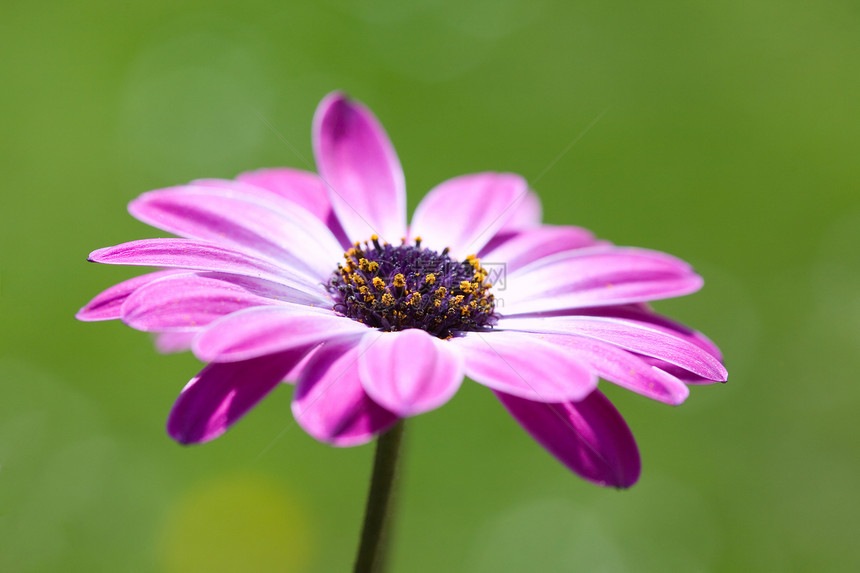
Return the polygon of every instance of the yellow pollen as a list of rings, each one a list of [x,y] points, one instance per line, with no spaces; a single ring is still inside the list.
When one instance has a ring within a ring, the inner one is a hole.
[[[462,295],[457,295],[452,298],[453,305],[460,305],[463,301],[465,297]]]
[[[365,302],[370,302],[374,300],[374,298],[369,289],[367,286],[360,286],[359,291],[363,296]]]
[[[425,283],[429,285],[433,285],[435,283],[436,279],[435,275],[432,273],[430,273],[426,275],[425,279]]]
[[[381,291],[385,289],[385,284],[383,280],[379,277],[374,277],[372,281],[373,285],[376,289]]]
[[[401,288],[405,287],[406,285],[405,278],[403,274],[399,273],[394,276],[392,284],[396,287]]]
[[[414,306],[418,306],[421,302],[422,297],[419,293],[415,292],[414,292],[408,300],[409,303]]]
[[[471,282],[467,281],[461,281],[460,284],[460,289],[464,292],[468,294],[472,292],[473,288],[473,286]]]
[[[375,261],[371,261],[369,264],[369,268],[370,272],[376,272],[379,268],[379,264]]]
[[[440,298],[444,298],[447,294],[447,288],[445,287],[439,287],[435,292],[435,296]]]
[[[367,272],[371,271],[370,270],[370,263],[366,258],[363,258],[359,259],[359,267],[362,271]]]
[[[381,299],[381,302],[385,305],[389,306],[394,304],[395,300],[393,296],[389,293],[384,293]]]

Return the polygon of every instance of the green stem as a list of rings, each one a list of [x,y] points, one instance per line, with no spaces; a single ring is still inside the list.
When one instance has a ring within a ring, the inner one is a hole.
[[[388,532],[392,501],[392,491],[396,476],[404,423],[400,421],[386,433],[378,438],[370,487],[367,502],[360,545],[356,559],[354,573],[381,573],[384,569],[386,556]]]

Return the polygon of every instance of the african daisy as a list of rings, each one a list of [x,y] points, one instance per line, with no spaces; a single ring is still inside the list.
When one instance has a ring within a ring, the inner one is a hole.
[[[215,439],[282,382],[294,382],[293,413],[298,423],[314,438],[339,447],[364,444],[402,419],[437,408],[454,396],[466,376],[488,388],[531,436],[570,469],[593,483],[618,487],[632,486],[640,474],[640,458],[632,435],[620,414],[597,388],[600,378],[666,404],[680,404],[688,396],[688,385],[727,380],[718,349],[702,335],[652,312],[645,302],[693,293],[703,282],[687,263],[657,251],[613,246],[579,227],[541,225],[539,200],[522,177],[504,173],[481,173],[448,179],[427,193],[407,226],[404,175],[392,145],[375,116],[361,104],[334,92],[320,103],[313,122],[313,146],[319,174],[284,168],[243,173],[234,180],[203,180],[143,194],[128,206],[134,218],[180,237],[140,240],[93,251],[90,262],[162,268],[111,287],[95,298],[76,315],[84,321],[119,319],[133,328],[157,334],[156,343],[163,352],[189,349],[208,365],[183,388],[166,424],[171,437],[186,445]]]

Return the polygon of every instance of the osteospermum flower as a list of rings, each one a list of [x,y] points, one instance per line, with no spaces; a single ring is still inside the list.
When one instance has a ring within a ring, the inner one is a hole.
[[[168,418],[168,434],[185,445],[215,439],[283,381],[296,382],[292,409],[297,422],[315,439],[338,446],[362,445],[401,419],[445,405],[467,377],[487,387],[534,439],[578,475],[598,484],[626,487],[638,480],[640,461],[634,439],[622,417],[597,387],[599,377],[660,402],[679,405],[688,396],[688,385],[726,380],[718,349],[704,336],[652,312],[645,302],[692,293],[700,288],[703,280],[683,261],[655,251],[613,246],[579,227],[541,225],[539,201],[521,176],[502,173],[482,173],[452,178],[429,191],[407,225],[404,178],[398,158],[384,130],[367,108],[337,92],[323,99],[313,121],[313,146],[319,174],[289,169],[269,169],[240,174],[235,180],[206,180],[146,193],[129,204],[130,213],[141,221],[181,237],[140,240],[93,251],[90,262],[164,268],[119,284],[100,294],[77,314],[82,321],[119,319],[135,329],[157,333],[156,344],[163,352],[189,349],[208,365],[183,388]]]

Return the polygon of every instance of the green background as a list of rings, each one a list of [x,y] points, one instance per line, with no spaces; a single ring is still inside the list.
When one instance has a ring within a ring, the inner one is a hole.
[[[366,0],[358,2],[33,2],[2,0],[0,21],[0,571],[347,571],[358,537],[373,447],[336,450],[315,442],[291,421],[289,387],[279,389],[224,437],[207,445],[184,449],[167,438],[163,427],[173,399],[200,366],[191,355],[158,356],[147,337],[118,323],[80,324],[72,316],[92,295],[137,271],[89,265],[84,260],[91,249],[160,234],[131,219],[125,204],[145,190],[267,166],[307,167],[312,113],[324,93],[341,88],[370,106],[386,126],[405,168],[411,209],[432,185],[453,175],[484,170],[514,171],[536,183],[549,223],[581,225],[616,243],[664,250],[692,262],[707,280],[703,292],[656,305],[659,310],[703,330],[725,350],[729,384],[694,388],[686,404],[674,409],[613,388],[606,389],[637,435],[643,458],[643,479],[629,491],[602,490],[573,476],[529,439],[484,388],[469,383],[447,406],[407,423],[408,448],[394,536],[393,571],[468,572],[860,571],[858,407],[860,403],[860,4],[853,0],[732,0],[723,2]],[[550,168],[552,161],[599,116],[599,121]]]

